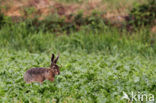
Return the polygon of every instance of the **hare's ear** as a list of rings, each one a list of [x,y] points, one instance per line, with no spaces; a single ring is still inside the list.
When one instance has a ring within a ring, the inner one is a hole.
[[[54,54],[52,54],[51,61],[52,64],[54,61]]]
[[[57,62],[59,58],[59,57],[58,55],[54,61],[54,63],[58,63]]]

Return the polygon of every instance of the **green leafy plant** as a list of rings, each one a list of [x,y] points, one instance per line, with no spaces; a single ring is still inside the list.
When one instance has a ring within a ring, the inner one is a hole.
[[[156,1],[154,0],[149,0],[147,4],[139,5],[136,6],[131,10],[130,15],[129,13],[131,20],[130,18],[129,25],[132,25],[136,27],[144,26],[148,26],[152,24],[153,24],[154,21],[156,17]]]
[[[1,11],[1,8],[0,11],[0,29],[1,27],[4,23],[4,16]]]

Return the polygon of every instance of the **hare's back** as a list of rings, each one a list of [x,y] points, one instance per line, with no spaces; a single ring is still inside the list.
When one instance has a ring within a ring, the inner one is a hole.
[[[24,79],[26,82],[35,81],[37,80],[38,82],[38,79],[42,79],[43,78],[43,74],[48,70],[45,68],[31,68],[33,69],[29,69],[24,75]]]
[[[29,75],[36,74],[37,75],[42,74],[48,70],[45,68],[31,68],[33,69],[29,69],[26,73],[31,74]]]

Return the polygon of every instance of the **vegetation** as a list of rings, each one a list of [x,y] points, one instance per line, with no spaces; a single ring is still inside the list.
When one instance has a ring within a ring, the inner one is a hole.
[[[4,21],[4,16],[1,12],[1,9],[0,12],[0,29],[1,27],[4,23],[4,22],[3,19]]]
[[[138,5],[131,10],[130,15],[130,16],[132,19],[129,23],[132,25],[137,26],[135,27],[145,26],[153,24],[156,17],[156,8],[155,4],[156,6],[156,1],[154,0],[148,0],[150,1],[146,4],[140,5]]]
[[[156,71],[155,70],[155,50],[150,45],[148,41],[141,41],[146,38],[143,38],[138,40],[137,36],[142,37],[148,33],[144,31],[143,33],[139,32],[133,35],[135,37],[129,36],[125,36],[123,32],[122,38],[117,30],[111,30],[108,28],[106,28],[102,31],[98,33],[81,31],[72,34],[68,36],[66,35],[57,36],[51,33],[44,33],[40,32],[31,34],[21,23],[21,27],[2,27],[0,34],[1,38],[0,42],[1,46],[0,55],[1,60],[0,65],[1,65],[0,74],[0,87],[1,93],[0,91],[1,102],[51,102],[49,101],[58,102],[116,102],[116,101],[124,103],[127,100],[121,100],[123,90],[128,93],[132,91],[138,91],[142,92],[155,94],[156,87],[155,84],[156,77],[155,76]],[[50,54],[53,52],[60,55],[59,65],[62,65],[61,74],[57,77],[53,83],[46,81],[41,85],[37,83],[30,84],[26,84],[23,79],[23,75],[26,70],[32,67],[42,67],[49,66],[50,60]]]
[[[156,37],[150,31],[148,27],[136,28],[136,32],[129,32],[124,29],[119,31],[119,28],[113,27],[103,19],[96,13],[89,17],[83,17],[80,12],[78,15],[74,15],[74,24],[67,24],[63,22],[64,18],[59,18],[56,14],[52,20],[49,19],[38,21],[38,19],[30,19],[15,23],[11,21],[9,17],[1,16],[0,21],[0,59],[0,102],[6,103],[11,102],[20,103],[50,103],[48,102],[57,103],[112,103],[124,103],[128,101],[125,99],[121,99],[123,95],[123,91],[130,95],[131,92],[139,92],[142,94],[152,94],[156,96],[156,58],[156,46],[155,41]],[[55,80],[52,84],[50,81],[46,81],[42,84],[37,83],[27,84],[24,82],[23,75],[29,68],[36,67],[48,67],[50,64],[50,59],[51,53],[60,54],[60,57],[58,63],[61,67],[60,71],[60,75],[56,76]],[[64,23],[63,26],[58,23]],[[68,29],[72,27],[72,31]],[[145,99],[142,103],[146,103]],[[77,25],[82,25],[77,28]],[[53,23],[55,19],[55,24]]]

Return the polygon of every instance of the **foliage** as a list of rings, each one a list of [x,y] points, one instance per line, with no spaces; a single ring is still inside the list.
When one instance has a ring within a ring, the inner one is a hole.
[[[90,29],[89,31],[82,30],[78,32],[73,33],[70,35],[63,35],[57,36],[51,33],[45,33],[41,31],[31,33],[24,22],[19,25],[4,25],[0,31],[0,67],[0,102],[31,102],[40,103],[48,102],[65,103],[96,102],[101,103],[116,102],[125,103],[127,100],[121,100],[122,95],[123,96],[122,92],[131,93],[131,91],[139,92],[151,93],[155,95],[156,88],[155,84],[156,76],[155,78],[156,68],[155,70],[156,63],[155,54],[155,49],[151,47],[148,41],[143,41],[148,38],[143,36],[148,32],[139,32],[132,36],[122,36],[121,38],[121,33],[114,29],[106,28],[102,31],[96,32],[96,33]],[[60,75],[56,77],[54,82],[45,81],[42,85],[37,83],[27,84],[24,82],[23,77],[25,71],[32,67],[44,67],[49,66],[51,53],[60,54],[59,65],[62,65],[61,71]],[[142,37],[144,38],[137,38]]]
[[[125,36],[126,32],[120,33],[118,30],[114,29],[110,29],[109,27],[105,26],[104,25],[102,30],[94,29],[94,30],[90,27],[85,27],[78,32],[74,32],[68,36],[64,35],[60,35],[58,38],[55,33],[47,32],[43,32],[44,28],[37,32],[36,31],[35,27],[30,28],[26,23],[19,23],[21,24],[7,25],[3,26],[3,27],[0,31],[0,46],[3,47],[11,48],[17,50],[27,50],[30,52],[41,52],[51,50],[55,50],[57,47],[57,50],[62,51],[70,51],[70,52],[76,49],[84,50],[89,53],[92,52],[101,51],[105,50],[105,51],[110,53],[114,52],[114,48],[120,50],[124,49],[124,52],[127,53],[133,54],[134,52],[137,53],[142,53],[140,54],[145,55],[148,53],[155,52],[156,48],[156,44],[152,44],[153,49],[147,49],[147,47],[151,47],[150,41],[154,39],[153,37],[151,40],[150,36],[150,32],[147,30],[142,30],[135,33],[131,36]],[[123,35],[122,40],[120,35]]]
[[[123,95],[123,91],[129,94],[133,91],[135,92],[148,93],[156,95],[156,68],[156,47],[155,40],[156,38],[150,36],[151,34],[149,30],[144,28],[133,33],[129,33],[124,30],[121,32],[115,28],[109,26],[109,24],[103,19],[101,19],[101,14],[95,11],[91,16],[84,17],[82,12],[80,12],[76,15],[71,15],[72,21],[67,22],[65,17],[60,17],[56,14],[50,16],[43,20],[39,20],[38,17],[31,19],[27,19],[22,22],[14,23],[10,22],[8,17],[3,17],[0,20],[5,21],[1,27],[0,32],[0,102],[5,103],[13,102],[28,103],[30,102],[35,103],[75,103],[124,103],[128,101],[120,99]],[[60,58],[58,63],[61,67],[61,74],[56,77],[54,82],[52,83],[46,80],[43,84],[36,83],[28,84],[25,83],[23,77],[24,73],[30,68],[35,67],[48,67],[50,64],[50,59],[51,53],[60,54]],[[30,14],[34,12],[33,7],[25,10],[26,14]]]
[[[22,25],[24,24],[29,31],[32,32],[37,32],[41,31],[43,32],[62,33],[66,33],[68,34],[74,31],[78,31],[79,30],[85,26],[85,27],[92,28],[92,30],[99,30],[103,29],[104,26],[106,26],[106,20],[102,18],[101,17],[101,13],[99,12],[95,12],[95,11],[89,16],[85,16],[84,17],[83,12],[80,12],[75,15],[63,16],[59,16],[59,15],[54,13],[54,14],[48,16],[41,20],[40,21],[39,16],[36,16],[33,18],[26,16],[25,20],[24,18],[20,20],[19,21],[17,25]],[[107,26],[109,26],[108,23],[107,21]],[[14,26],[14,23],[11,25]],[[28,10],[29,12],[29,9]],[[31,14],[31,11],[30,12]]]
[[[137,27],[151,25],[154,21],[156,17],[156,1],[154,0],[149,0],[147,4],[139,5],[137,5],[131,10],[130,14],[131,20],[129,22],[130,25],[133,25]]]
[[[0,29],[1,27],[4,23],[4,16],[1,12],[1,8],[0,11]]]
[[[137,92],[137,91],[155,94],[156,87],[155,82],[156,79],[155,74],[156,73],[155,68],[156,64],[154,59],[148,59],[140,56],[134,53],[134,56],[128,55],[124,56],[121,52],[117,52],[113,55],[107,54],[107,55],[102,52],[95,52],[88,54],[83,51],[76,50],[70,53],[66,51],[60,53],[59,65],[62,65],[61,74],[54,79],[56,80],[52,83],[46,80],[42,85],[37,83],[27,84],[24,82],[23,77],[25,71],[32,67],[44,67],[49,66],[50,60],[50,54],[42,53],[30,53],[26,51],[18,51],[2,49],[0,51],[0,59],[1,59],[0,63],[1,67],[0,72],[0,102],[36,102],[34,103],[50,102],[71,103],[88,102],[92,103],[93,102],[103,103],[114,102],[126,103],[126,100],[121,100],[123,90],[124,91],[130,94],[132,90],[133,91]]]
[[[0,28],[1,30],[2,26],[6,25],[4,24],[11,25],[12,23],[12,21],[10,17],[4,15],[1,10],[1,6],[0,9]]]

